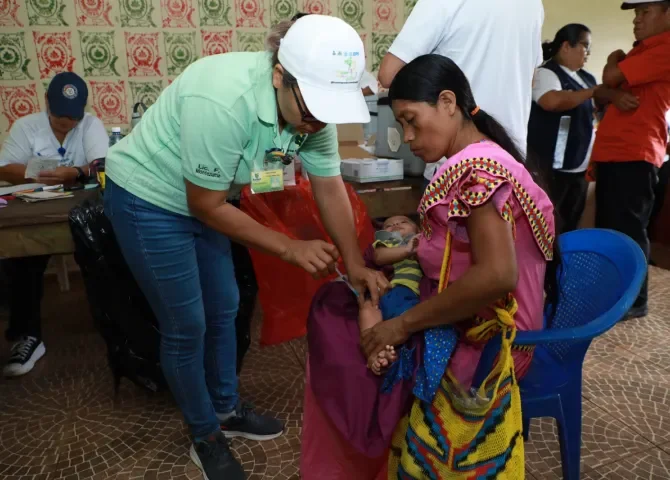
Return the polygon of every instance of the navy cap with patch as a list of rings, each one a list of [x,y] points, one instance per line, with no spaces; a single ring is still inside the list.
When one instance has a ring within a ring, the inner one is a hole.
[[[79,76],[72,72],[62,72],[53,77],[47,91],[47,100],[51,114],[60,117],[69,117],[75,119],[81,119],[84,115],[84,111],[88,98],[88,89],[84,80]]]

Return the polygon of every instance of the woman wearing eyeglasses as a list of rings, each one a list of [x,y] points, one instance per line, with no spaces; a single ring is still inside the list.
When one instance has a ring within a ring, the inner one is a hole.
[[[369,115],[359,83],[365,67],[363,44],[355,30],[338,18],[312,15],[277,27],[268,53],[231,53],[207,57],[192,64],[160,96],[129,135],[111,149],[106,162],[107,183],[104,205],[126,260],[159,320],[161,333],[161,363],[166,378],[194,438],[190,456],[209,480],[234,480],[246,478],[240,464],[231,454],[226,437],[240,436],[257,440],[273,439],[282,434],[283,425],[275,419],[257,414],[239,401],[237,390],[235,317],[239,298],[230,251],[230,239],[277,256],[317,276],[329,274],[341,253],[351,281],[362,294],[368,291],[375,302],[389,284],[382,275],[366,268],[358,246],[350,203],[340,173],[336,124],[369,122]],[[256,193],[278,186],[277,165],[290,160],[298,153],[309,176],[323,222],[335,245],[320,241],[296,241],[263,226],[226,202],[242,185],[250,184]]]
[[[591,42],[591,33],[587,26],[577,24],[569,24],[560,29],[552,42],[543,43],[544,64],[536,70],[532,93],[533,99],[528,130],[528,149],[542,160],[547,168],[553,169],[549,185],[564,231],[576,229],[586,201],[587,187],[585,173],[589,160],[594,138],[595,107],[593,99],[599,89],[595,77],[583,69],[590,54]]]

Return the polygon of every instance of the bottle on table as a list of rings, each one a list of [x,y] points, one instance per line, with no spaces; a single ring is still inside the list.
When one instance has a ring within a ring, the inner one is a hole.
[[[109,138],[109,146],[110,148],[117,143],[123,138],[120,127],[112,127],[112,132]]]

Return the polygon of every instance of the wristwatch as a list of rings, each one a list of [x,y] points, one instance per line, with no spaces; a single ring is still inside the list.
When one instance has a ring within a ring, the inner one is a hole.
[[[78,173],[75,182],[81,183],[85,183],[88,179],[88,177],[80,167],[74,167],[77,171]]]

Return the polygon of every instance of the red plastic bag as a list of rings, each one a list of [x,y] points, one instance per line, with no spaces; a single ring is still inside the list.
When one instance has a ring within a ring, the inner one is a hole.
[[[314,280],[308,273],[277,258],[252,249],[250,250],[259,289],[259,300],[263,310],[263,322],[260,343],[264,345],[271,345],[291,340],[305,335],[309,308],[313,297],[322,284],[333,279]],[[286,187],[285,191],[262,194],[252,194],[248,186],[242,191],[241,209],[258,222],[293,239],[304,240],[313,240],[318,239],[332,242],[321,222],[317,206],[313,196],[310,182],[298,176],[296,186]],[[351,186],[346,185],[354,216],[355,225],[361,251],[365,249],[373,242],[374,230],[365,206]]]

